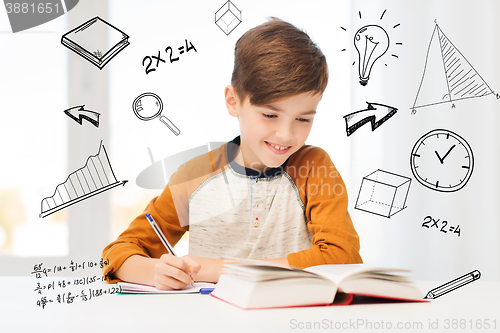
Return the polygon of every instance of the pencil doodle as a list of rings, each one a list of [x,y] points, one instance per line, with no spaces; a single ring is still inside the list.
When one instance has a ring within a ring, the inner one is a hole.
[[[391,106],[385,105],[384,104],[365,102],[368,104],[367,108],[362,110],[351,113],[345,116],[344,117],[346,124],[346,131],[348,136],[349,136],[366,123],[371,122],[371,127],[373,131],[383,124],[390,118],[395,115],[398,109]]]
[[[453,109],[455,107],[454,102],[459,100],[483,97],[494,93],[484,80],[460,51],[443,32],[436,22],[428,47],[421,81],[412,108],[412,114],[416,114],[416,109],[450,102]]]
[[[410,178],[385,171],[379,169],[365,177],[363,179],[355,206],[356,209],[364,211],[389,218],[400,211],[406,208],[406,200],[408,195],[411,182]]]
[[[354,45],[358,55],[358,67],[359,83],[363,86],[367,85],[375,62],[387,53],[391,44],[390,37],[385,28],[377,24],[367,24],[358,29],[354,35]],[[384,10],[379,19],[382,20],[387,10]],[[398,58],[397,54],[391,53],[392,57]],[[392,28],[397,28],[401,24],[395,24]],[[359,18],[362,19],[361,11],[359,11]],[[402,45],[401,41],[394,44],[397,45]],[[344,27],[341,27],[342,30],[347,31]],[[355,60],[352,65],[356,64]],[[342,51],[346,51],[345,47]]]
[[[475,270],[455,279],[429,291],[427,295],[423,299],[435,299],[441,296],[472,282],[478,280],[481,276],[480,270]]]
[[[156,56],[152,55],[153,56],[145,56],[142,61],[142,66],[145,67],[145,72],[147,75],[151,72],[155,71],[161,63],[166,63],[165,59],[161,58],[161,53],[159,49]],[[185,47],[181,46],[177,48],[179,55],[187,53],[191,50],[197,51],[194,45],[190,41],[188,46],[188,41],[189,40],[185,39]],[[179,60],[179,56],[175,57],[174,52],[171,46],[167,46],[165,49],[165,52],[169,58],[169,62],[172,63]],[[153,60],[156,60],[156,64],[154,65]]]
[[[410,166],[413,174],[418,181],[427,188],[442,192],[452,192],[457,191],[464,187],[471,177],[474,167],[474,158],[472,150],[468,143],[459,135],[451,131],[444,129],[435,129],[425,134],[415,143],[410,156]]]
[[[140,119],[146,121],[159,117],[159,120],[164,124],[177,136],[180,134],[180,131],[168,118],[161,114],[163,109],[163,103],[159,96],[153,93],[148,92],[140,95],[135,99],[132,105],[133,110],[135,115]]]
[[[127,181],[118,181],[115,176],[113,171],[105,148],[101,141],[98,153],[88,157],[84,166],[72,173],[67,177],[66,181],[58,185],[53,195],[49,197],[44,198],[41,203],[41,212],[40,217],[42,218],[74,204],[120,185],[125,185]]]
[[[81,125],[82,125],[83,119],[87,120],[88,121],[96,127],[99,127],[99,118],[100,114],[96,112],[87,110],[85,110],[84,105],[79,105],[81,106],[76,106],[63,111],[65,112],[64,113]]]
[[[431,216],[429,215],[424,218],[424,222],[422,223],[422,227],[430,229],[434,228],[434,227],[441,232],[445,234],[449,232],[455,234],[456,234],[459,238],[461,233],[460,226],[461,225],[454,226],[452,225],[448,226],[448,221],[442,221],[439,220],[441,219],[435,219]],[[439,225],[441,221],[441,229]]]
[[[68,48],[93,64],[102,70],[106,64],[127,46],[130,44],[128,40],[129,36],[99,17],[94,17],[86,22],[63,35],[61,39],[61,43]]]
[[[215,14],[215,23],[227,36],[242,22],[242,11],[237,8],[231,1],[227,1]]]

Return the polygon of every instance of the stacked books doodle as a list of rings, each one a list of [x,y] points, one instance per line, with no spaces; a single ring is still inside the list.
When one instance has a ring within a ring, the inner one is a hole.
[[[118,181],[113,173],[105,147],[101,142],[97,155],[93,155],[88,158],[84,166],[69,175],[64,183],[59,184],[52,196],[44,198],[41,203],[41,212],[40,217],[44,217],[90,197],[108,190],[120,185],[125,185],[126,181]]]
[[[100,18],[95,17],[63,35],[61,39],[61,43],[73,51],[89,61],[101,70],[106,64],[129,44],[128,40],[129,36]]]

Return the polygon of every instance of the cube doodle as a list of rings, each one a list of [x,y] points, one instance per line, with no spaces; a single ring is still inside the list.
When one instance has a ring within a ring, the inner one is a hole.
[[[227,35],[229,35],[242,21],[242,13],[231,1],[227,1],[215,14],[215,22],[218,27]]]
[[[357,209],[389,218],[406,207],[405,205],[411,181],[410,178],[398,175],[388,172],[379,169],[367,176],[363,178],[360,190],[355,207]]]

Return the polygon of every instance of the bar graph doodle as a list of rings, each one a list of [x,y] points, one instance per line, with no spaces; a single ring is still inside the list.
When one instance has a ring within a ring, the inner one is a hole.
[[[412,108],[412,114],[417,114],[415,109],[445,103],[451,103],[453,109],[455,107],[454,102],[458,100],[483,97],[494,93],[488,85],[471,64],[459,50],[443,32],[436,22],[428,48],[421,81]],[[438,80],[437,73],[442,73],[442,75]]]
[[[53,195],[45,198],[41,202],[41,218],[45,217],[74,204],[120,185],[125,185],[127,181],[118,181],[115,176],[113,171],[105,148],[101,141],[98,154],[89,156],[84,166],[72,173],[67,177],[66,181],[58,185]]]

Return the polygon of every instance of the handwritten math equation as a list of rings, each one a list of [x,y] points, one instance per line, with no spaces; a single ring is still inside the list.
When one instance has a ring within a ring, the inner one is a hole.
[[[77,278],[72,280],[70,279],[64,280],[54,281],[44,284],[37,282],[37,287],[33,290],[39,294],[42,294],[42,291],[48,290],[54,290],[57,288],[65,288],[71,285],[76,285],[74,286],[83,285],[88,285],[94,283],[98,281],[105,281],[105,277],[93,275],[95,276],[89,277]]]
[[[423,224],[422,222],[422,227],[431,229],[435,228],[441,232],[446,234],[447,233],[457,234],[457,237],[460,237],[461,230],[460,229],[460,225],[453,226],[451,225],[446,221],[440,221],[440,219],[435,219],[430,216],[425,216]]]
[[[99,262],[100,263],[90,261],[78,263],[71,260],[69,266],[56,266],[49,268],[44,267],[42,263],[34,265],[34,270],[30,273],[37,278],[48,277],[52,273],[62,272],[67,270],[73,272],[79,269],[85,269],[85,267],[89,268],[98,267],[101,269],[109,264],[109,260],[103,261],[102,257]]]
[[[81,290],[79,294],[72,294],[72,292],[67,292],[57,294],[55,299],[44,296],[37,300],[36,304],[43,309],[50,303],[68,304],[72,304],[75,300],[75,299],[79,299],[85,302],[98,297],[106,295],[110,295],[115,294],[119,292],[119,287],[110,287],[108,288],[97,288],[93,289],[88,287],[88,290]]]
[[[190,51],[193,50],[197,53],[197,50],[194,45],[186,39],[185,40],[185,46],[183,45],[177,48],[177,52],[170,46],[165,47],[165,54],[168,59],[166,60],[160,56],[162,51],[158,50],[157,55],[145,56],[142,61],[142,66],[145,67],[145,71],[146,75],[154,71],[158,68],[161,63],[167,63],[167,61],[173,63],[179,60],[181,55]]]
[[[41,263],[35,264],[31,273],[38,279],[43,279],[39,282],[36,282],[36,286],[33,290],[37,295],[36,305],[44,310],[48,304],[52,303],[57,304],[71,304],[78,300],[85,302],[102,296],[115,294],[119,292],[119,288],[114,285],[105,288],[97,283],[106,281],[103,275],[93,274],[83,277],[76,277],[57,279],[46,282],[43,278],[48,278],[60,272],[74,272],[80,270],[88,272],[92,270],[99,270],[108,265],[110,261],[101,259],[99,262],[95,261],[86,261],[78,262],[71,260],[69,265],[63,265],[50,267],[46,267]]]

